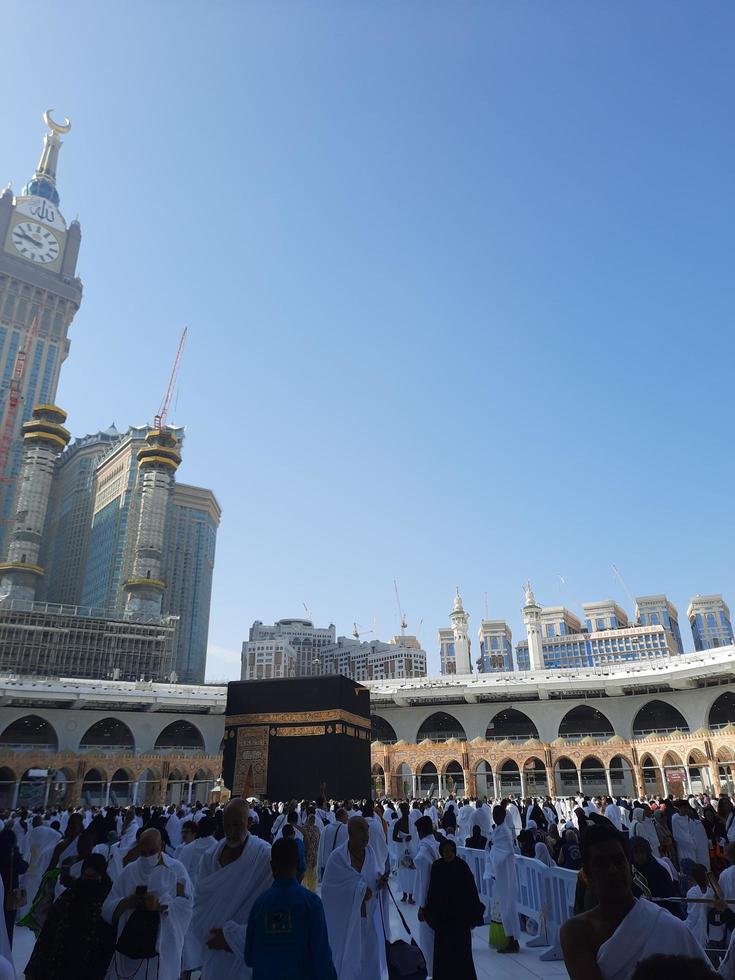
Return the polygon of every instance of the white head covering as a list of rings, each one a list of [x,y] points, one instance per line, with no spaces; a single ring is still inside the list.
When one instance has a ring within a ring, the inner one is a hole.
[[[534,857],[548,867],[556,867],[555,863],[551,856],[548,848],[546,844],[542,842],[538,842],[535,846]]]

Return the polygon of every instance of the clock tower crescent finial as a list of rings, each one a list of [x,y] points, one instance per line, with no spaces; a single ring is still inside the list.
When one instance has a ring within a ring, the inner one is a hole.
[[[71,122],[68,117],[66,117],[64,123],[55,122],[51,114],[56,110],[50,109],[44,113],[44,121],[51,131],[60,135],[68,133],[71,128]]]

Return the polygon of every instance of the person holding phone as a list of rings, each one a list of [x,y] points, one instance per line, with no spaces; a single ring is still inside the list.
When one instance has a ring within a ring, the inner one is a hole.
[[[187,871],[181,863],[163,853],[161,836],[158,830],[151,828],[142,833],[138,842],[139,857],[123,869],[103,905],[103,918],[116,927],[115,953],[108,969],[107,980],[121,980],[132,976],[144,978],[149,974],[159,980],[179,980],[184,940],[191,920],[193,900],[192,886]]]

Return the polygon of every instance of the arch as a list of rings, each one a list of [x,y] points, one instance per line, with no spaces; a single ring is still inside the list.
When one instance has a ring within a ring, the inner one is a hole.
[[[523,782],[524,794],[527,796],[537,796],[546,795],[548,791],[548,785],[546,769],[543,760],[536,756],[531,756],[524,761],[523,768]]]
[[[664,767],[673,766],[680,766],[684,764],[679,754],[672,750],[668,750],[663,757],[662,763]]]
[[[498,712],[491,718],[486,731],[485,739],[497,741],[505,740],[516,741],[526,741],[530,739],[539,739],[539,734],[536,725],[528,715],[514,708],[508,708]]]
[[[413,778],[410,767],[407,763],[403,762],[396,768],[396,782],[397,794],[399,798],[406,799],[413,794]]]
[[[0,768],[0,809],[12,809],[15,795],[15,789],[17,777],[13,769],[7,766],[4,766]]]
[[[155,768],[147,767],[141,771],[134,789],[134,802],[140,805],[158,802],[161,782],[161,773]]]
[[[588,756],[580,763],[580,774],[583,793],[588,796],[593,796],[608,795],[608,788],[604,764],[595,756]]]
[[[171,804],[178,805],[185,801],[188,794],[188,775],[181,769],[177,767],[169,772],[166,787],[165,804]]]
[[[22,751],[33,749],[46,750],[52,752],[58,751],[58,736],[53,726],[46,720],[37,715],[29,714],[16,719],[5,728],[0,736],[0,745]]]
[[[624,755],[616,755],[609,762],[610,781],[614,797],[623,796],[633,797],[637,794],[636,786],[631,762]]]
[[[478,798],[489,797],[494,797],[495,793],[492,776],[492,769],[490,765],[486,760],[482,759],[475,765],[475,779],[476,795]]]
[[[721,787],[721,792],[724,792],[732,798],[735,794],[735,749],[728,745],[721,745],[717,750],[716,755],[718,771]]]
[[[644,793],[649,796],[664,795],[664,788],[662,780],[661,769],[658,762],[651,753],[646,753],[640,758],[640,763],[644,787]]]
[[[198,754],[204,751],[204,739],[199,728],[186,719],[178,719],[164,727],[157,737],[154,746],[154,751],[185,755]]]
[[[32,768],[26,770],[22,775],[18,783],[17,800],[17,806],[29,809],[43,806],[46,796],[49,791],[49,784],[47,776],[35,775],[40,771]]]
[[[379,715],[371,714],[371,737],[373,742],[380,742],[388,744],[395,744],[397,740],[396,732],[391,724]]]
[[[135,783],[134,775],[128,770],[124,768],[119,768],[113,774],[110,783],[110,802],[116,806],[128,806],[132,801],[133,788]]]
[[[466,736],[463,726],[453,715],[440,711],[432,714],[424,720],[418,731],[416,741],[420,742],[425,739],[435,742],[445,742],[452,737],[466,742]]]
[[[711,780],[708,760],[705,755],[701,750],[695,748],[688,753],[687,760],[687,772],[689,779],[689,785],[690,791],[696,794],[709,792],[711,789]]]
[[[385,791],[385,775],[383,767],[378,764],[373,764],[371,768],[371,779],[372,797],[375,799],[384,795]]]
[[[50,805],[63,805],[71,801],[73,797],[73,789],[76,783],[76,776],[72,769],[68,767],[62,767],[56,771],[52,784],[49,799]]]
[[[111,716],[99,720],[90,726],[80,740],[79,747],[80,751],[99,752],[99,751],[129,754],[135,752],[135,741],[132,732],[126,723],[117,718]]]
[[[520,770],[518,764],[512,759],[507,759],[499,768],[498,772],[499,780],[499,789],[501,797],[512,794],[519,797],[521,791],[521,785]]]
[[[708,726],[710,730],[717,730],[735,722],[735,693],[727,691],[718,696],[714,701],[711,706],[708,713]]]
[[[458,761],[452,760],[443,768],[444,778],[444,786],[446,794],[453,794],[460,797],[464,794],[465,786],[464,770]]]
[[[214,784],[214,779],[213,775],[209,769],[200,768],[195,772],[192,782],[192,794],[191,799],[194,801],[198,800],[203,803],[207,803],[209,796]]]
[[[614,729],[608,718],[599,710],[588,704],[581,704],[573,708],[566,713],[559,724],[558,736],[568,741],[578,741],[585,737],[608,738],[615,734]]]
[[[438,773],[436,765],[433,762],[429,761],[423,764],[419,772],[418,785],[418,792],[420,797],[428,796],[436,793],[438,789]]]
[[[665,701],[659,700],[653,700],[648,702],[639,709],[633,721],[632,732],[634,738],[642,738],[649,734],[663,735],[672,733],[677,730],[687,734],[690,730],[689,726],[684,717],[677,708]]]
[[[576,796],[580,791],[580,783],[576,766],[574,762],[567,757],[563,756],[556,760],[554,767],[555,780],[557,791],[557,796]]]
[[[107,777],[105,772],[101,768],[93,767],[86,772],[83,779],[81,795],[83,801],[90,806],[101,806],[105,804],[107,788]]]

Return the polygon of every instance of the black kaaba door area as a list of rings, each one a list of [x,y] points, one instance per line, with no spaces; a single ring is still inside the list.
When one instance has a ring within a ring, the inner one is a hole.
[[[340,800],[370,797],[371,787],[371,740],[370,697],[368,689],[344,676],[235,681],[228,684],[223,755],[223,781],[234,797],[267,796],[270,800],[285,801],[295,798],[312,800],[320,796]]]

